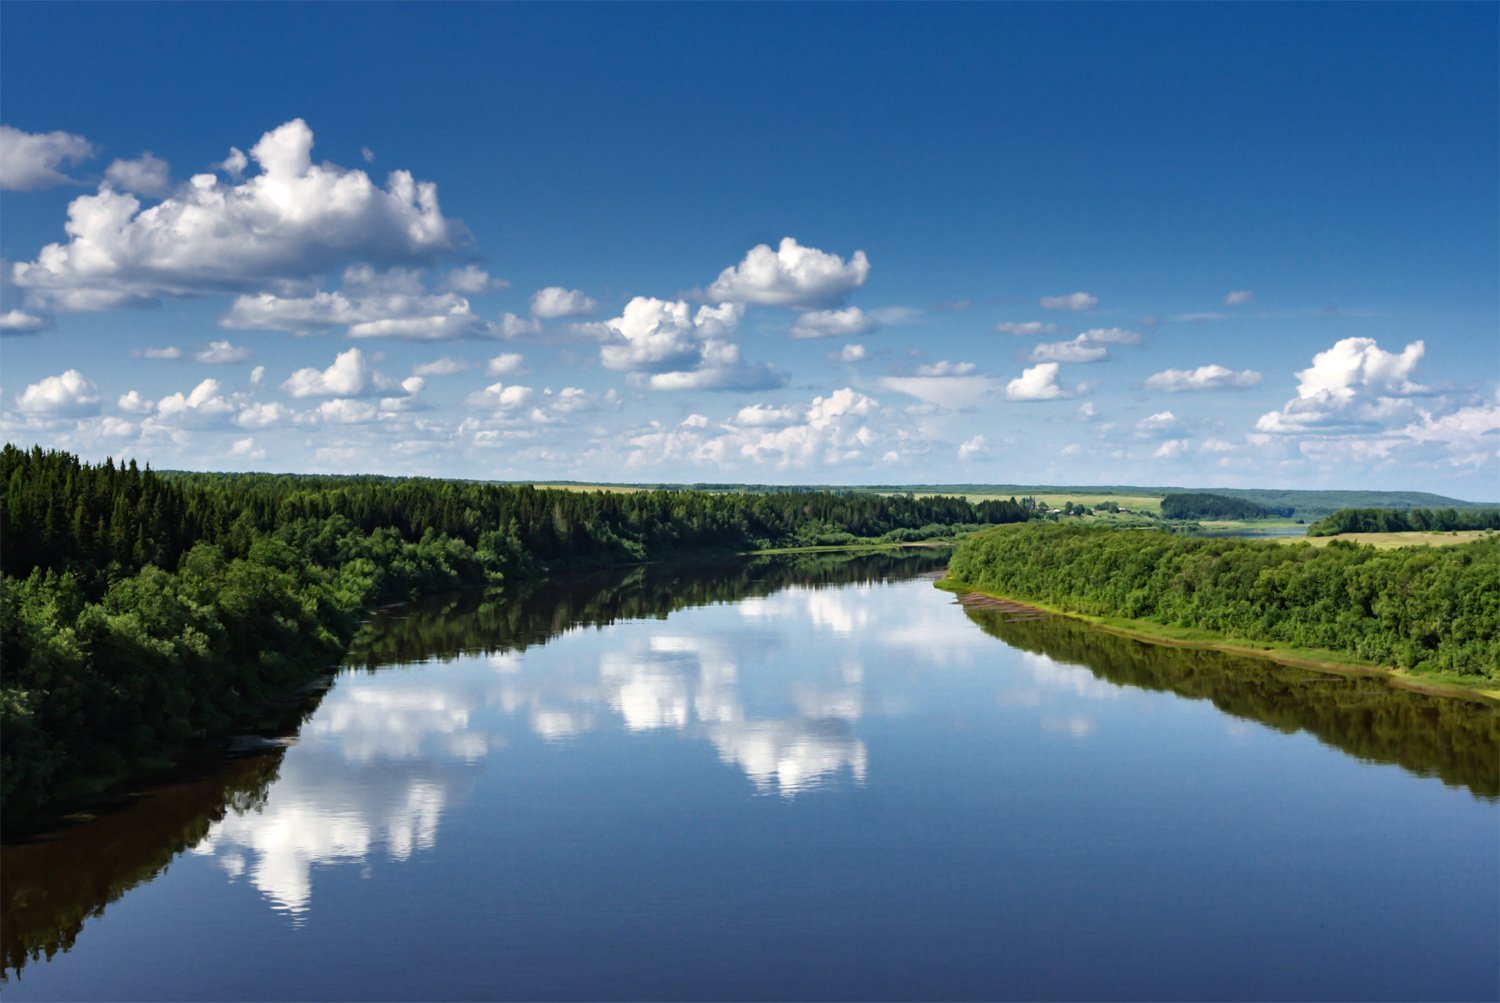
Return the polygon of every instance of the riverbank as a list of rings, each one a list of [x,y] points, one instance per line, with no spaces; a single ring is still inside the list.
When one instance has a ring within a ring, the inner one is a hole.
[[[934,582],[935,587],[958,595],[970,593],[1083,622],[1109,633],[1167,647],[1206,650],[1263,658],[1290,666],[1344,675],[1379,676],[1402,688],[1429,694],[1477,699],[1500,708],[1500,690],[1491,680],[1477,680],[1446,673],[1417,674],[1360,660],[1342,653],[1323,649],[1305,648],[1277,642],[1233,638],[1203,630],[1177,627],[1136,619],[1085,614],[1025,598],[1004,595],[949,578]]]

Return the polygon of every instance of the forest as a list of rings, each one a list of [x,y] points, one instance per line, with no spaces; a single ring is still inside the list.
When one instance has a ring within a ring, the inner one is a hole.
[[[1500,508],[1437,509],[1419,508],[1400,510],[1365,508],[1352,508],[1341,510],[1310,525],[1307,531],[1308,536],[1328,536],[1349,533],[1429,532],[1481,530],[1500,530]]]
[[[248,713],[339,661],[363,612],[375,606],[466,587],[520,582],[551,571],[619,566],[688,555],[728,554],[758,549],[946,536],[985,525],[1024,521],[1033,513],[1015,501],[816,491],[751,493],[558,491],[489,483],[405,478],[159,473],[130,464],[88,464],[64,452],[24,451],[8,445],[0,453],[0,572],[0,730],[0,808],[8,827],[48,801],[221,733]]]
[[[1179,520],[1214,519],[1226,519],[1230,520],[1264,518],[1273,515],[1290,516],[1293,510],[1289,507],[1279,507],[1273,510],[1258,504],[1238,498],[1208,493],[1179,493],[1165,495],[1161,502],[1162,518]]]
[[[1081,614],[1132,619],[1213,632],[1224,637],[1340,652],[1374,665],[1420,672],[1440,672],[1482,680],[1500,680],[1500,536],[1460,545],[1382,550],[1337,540],[1322,548],[1308,544],[1189,537],[1149,530],[1119,530],[1063,525],[1037,524],[983,531],[961,540],[949,564],[949,578],[968,587]]]

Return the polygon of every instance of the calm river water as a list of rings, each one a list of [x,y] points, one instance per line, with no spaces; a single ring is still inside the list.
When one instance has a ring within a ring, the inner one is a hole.
[[[378,616],[286,750],[212,765],[80,827],[3,851],[4,999],[832,999],[1173,998],[1497,999],[1500,989],[1500,713],[1490,707],[1249,660],[1143,646],[1058,619],[1018,622],[961,608],[923,576],[941,557],[841,557],[650,569],[545,582],[504,598],[465,597]]]

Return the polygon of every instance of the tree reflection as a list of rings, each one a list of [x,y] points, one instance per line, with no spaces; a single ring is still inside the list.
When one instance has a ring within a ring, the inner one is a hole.
[[[1417,775],[1435,777],[1487,799],[1500,798],[1500,712],[1477,700],[1431,695],[1398,688],[1378,677],[1337,675],[1291,667],[1263,659],[1150,644],[1102,631],[1076,620],[1058,617],[1035,620],[1011,620],[997,611],[969,609],[966,614],[985,632],[1018,649],[1087,668],[1097,678],[1111,683],[1206,700],[1225,713],[1263,723],[1286,733],[1305,731],[1332,747],[1366,761],[1397,764]]]

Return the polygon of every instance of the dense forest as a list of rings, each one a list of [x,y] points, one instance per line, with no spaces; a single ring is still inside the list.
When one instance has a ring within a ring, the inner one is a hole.
[[[1274,511],[1258,504],[1234,497],[1208,493],[1181,493],[1164,495],[1161,502],[1162,518],[1179,520],[1198,519],[1247,519],[1262,518],[1274,515],[1290,516],[1293,510],[1288,507],[1279,508]]]
[[[1371,663],[1422,672],[1440,671],[1484,679],[1500,679],[1500,537],[1454,546],[1384,550],[1337,541],[1325,547],[1245,540],[1192,538],[1160,532],[1041,524],[984,531],[961,541],[949,565],[950,579],[974,588],[1084,614],[1129,618],[1216,632],[1228,638],[1275,642],[1345,653]]]
[[[1414,508],[1406,511],[1368,508],[1352,509],[1341,510],[1309,526],[1307,532],[1308,536],[1327,536],[1348,533],[1421,532],[1500,529],[1500,508],[1440,509]]]
[[[87,464],[66,453],[7,447],[0,454],[0,571],[0,730],[0,808],[9,823],[76,783],[118,774],[140,761],[219,733],[243,714],[338,660],[362,612],[373,606],[462,587],[522,580],[551,570],[611,566],[685,555],[871,540],[896,541],[1027,519],[1031,513],[1017,502],[827,492],[711,493],[688,491],[586,492],[428,479],[304,477],[246,474],[159,474],[135,465]]]

